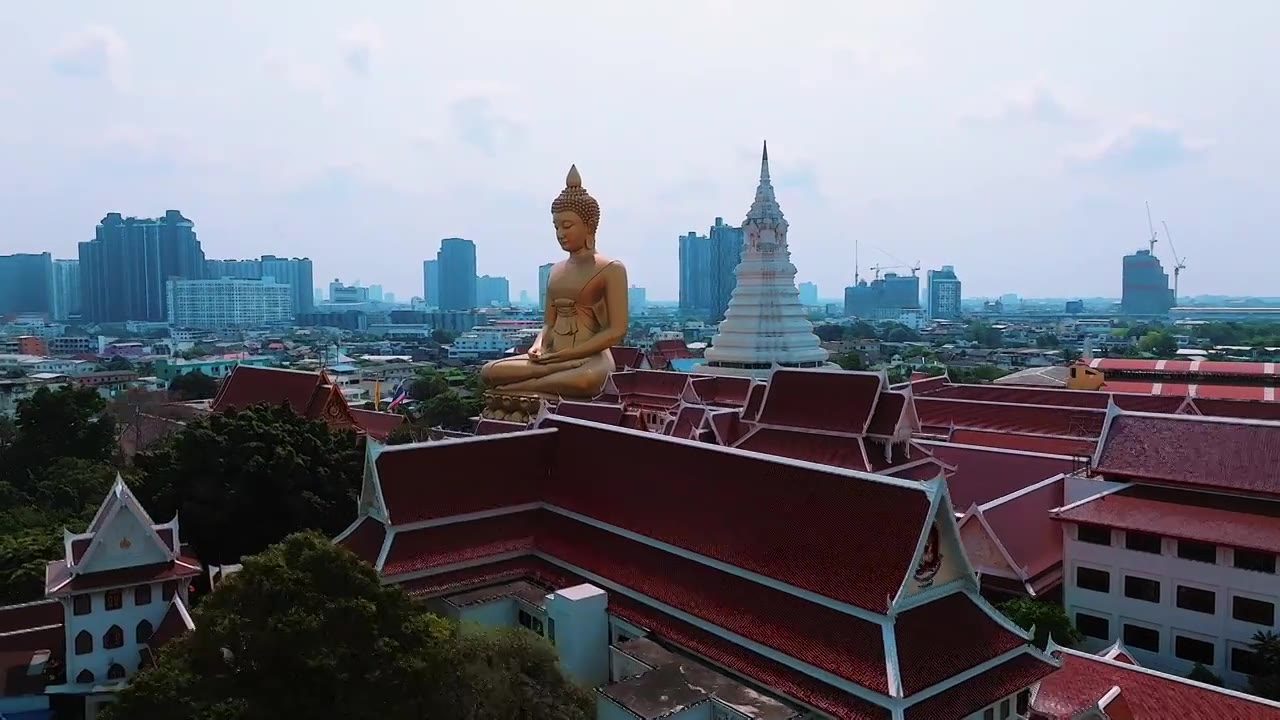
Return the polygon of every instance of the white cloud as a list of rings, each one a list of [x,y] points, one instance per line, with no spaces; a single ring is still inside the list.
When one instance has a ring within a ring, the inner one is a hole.
[[[1070,152],[1067,159],[1068,166],[1077,169],[1116,173],[1150,172],[1175,167],[1198,159],[1214,144],[1210,141],[1190,138],[1179,129],[1149,120],[1136,120],[1088,145]]]
[[[352,72],[361,75],[367,75],[370,71],[372,62],[376,53],[382,49],[384,43],[382,32],[378,26],[368,21],[362,21],[354,25],[342,34],[340,41],[343,58],[346,65]]]
[[[49,56],[49,65],[53,71],[63,76],[89,78],[104,78],[113,84],[118,84],[123,62],[128,50],[128,45],[118,32],[107,26],[94,25],[70,34],[54,47]]]
[[[1083,112],[1065,102],[1044,84],[1037,84],[1030,89],[1012,94],[995,108],[966,115],[965,120],[980,124],[1030,126],[1067,126],[1084,124],[1090,121],[1089,117]]]
[[[267,52],[262,63],[268,74],[282,82],[295,91],[319,96],[326,104],[334,101],[331,79],[318,65],[302,60],[291,53],[279,50]]]

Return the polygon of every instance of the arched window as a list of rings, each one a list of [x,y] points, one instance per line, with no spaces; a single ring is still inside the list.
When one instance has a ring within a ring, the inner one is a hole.
[[[136,587],[135,588],[135,606],[149,605],[152,601],[152,589],[150,585],[141,585]]]
[[[95,678],[94,674],[89,669],[84,669],[77,675],[76,682],[82,684],[86,684],[94,682]]]
[[[136,644],[144,644],[149,641],[154,631],[151,623],[147,620],[143,620],[137,624],[135,640]]]
[[[122,665],[113,662],[109,667],[107,673],[107,679],[121,679],[125,678],[126,672]]]
[[[94,645],[93,637],[88,631],[82,630],[76,635],[75,642],[75,655],[82,655],[92,653]]]
[[[117,625],[113,625],[105,632],[103,640],[103,648],[110,649],[121,647],[124,642],[122,629]]]

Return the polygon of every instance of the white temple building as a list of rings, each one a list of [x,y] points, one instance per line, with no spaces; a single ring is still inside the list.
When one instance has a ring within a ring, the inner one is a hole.
[[[736,272],[736,285],[729,302],[725,317],[704,356],[705,362],[694,367],[694,373],[767,378],[776,367],[840,370],[838,366],[828,361],[828,352],[822,348],[800,300],[795,278],[797,271],[791,262],[787,239],[788,224],[779,206],[770,178],[766,143],[763,150],[760,179],[753,203],[743,223],[745,245]]]

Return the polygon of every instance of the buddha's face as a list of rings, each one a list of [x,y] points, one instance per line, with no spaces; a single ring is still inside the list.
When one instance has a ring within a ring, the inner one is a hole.
[[[576,252],[592,245],[593,233],[577,214],[572,211],[562,211],[553,214],[553,221],[558,241],[562,249],[570,253]]]

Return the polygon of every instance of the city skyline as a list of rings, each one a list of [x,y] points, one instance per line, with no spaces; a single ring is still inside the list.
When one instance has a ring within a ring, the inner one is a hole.
[[[217,9],[181,8],[159,17],[137,2],[89,12],[45,6],[24,10],[25,32],[0,51],[0,149],[14,170],[0,182],[0,210],[12,223],[0,253],[43,252],[68,259],[107,210],[145,216],[176,206],[197,223],[209,257],[254,257],[265,251],[314,259],[316,277],[371,277],[402,299],[421,294],[421,266],[445,236],[475,240],[478,273],[510,277],[513,292],[536,289],[537,266],[559,258],[546,212],[571,162],[602,205],[600,250],[627,261],[634,281],[656,300],[677,299],[677,238],[692,229],[702,234],[716,216],[740,224],[753,183],[759,141],[770,140],[778,195],[788,208],[795,265],[828,298],[852,283],[855,237],[864,277],[871,264],[955,265],[970,295],[1119,296],[1121,257],[1143,247],[1148,233],[1143,200],[1168,224],[1186,264],[1180,294],[1271,294],[1275,250],[1265,241],[1280,215],[1265,175],[1280,155],[1266,119],[1279,91],[1249,80],[1275,51],[1264,45],[1275,11],[1263,3],[1244,3],[1207,15],[1191,2],[1119,7],[1094,2],[1052,11],[1009,5],[980,17],[936,2],[906,7],[794,8],[710,1],[681,5],[681,22],[631,8],[576,7],[568,30],[575,41],[550,51],[544,40],[556,14],[515,4],[484,10],[491,37],[518,65],[453,37],[416,42],[419,29],[480,22],[475,8],[391,3],[356,13],[323,2],[303,18],[280,8],[233,3]],[[748,64],[703,42],[713,30],[743,49],[770,47],[769,62]],[[219,58],[205,67],[166,61],[189,53]],[[154,104],[138,116],[138,99],[173,94],[182,101]],[[203,28],[199,36],[174,35],[173,25]],[[1161,241],[1155,251],[1169,269],[1169,244]],[[713,112],[672,112],[672,108],[705,107],[711,97]],[[584,86],[599,97],[574,105]]]

